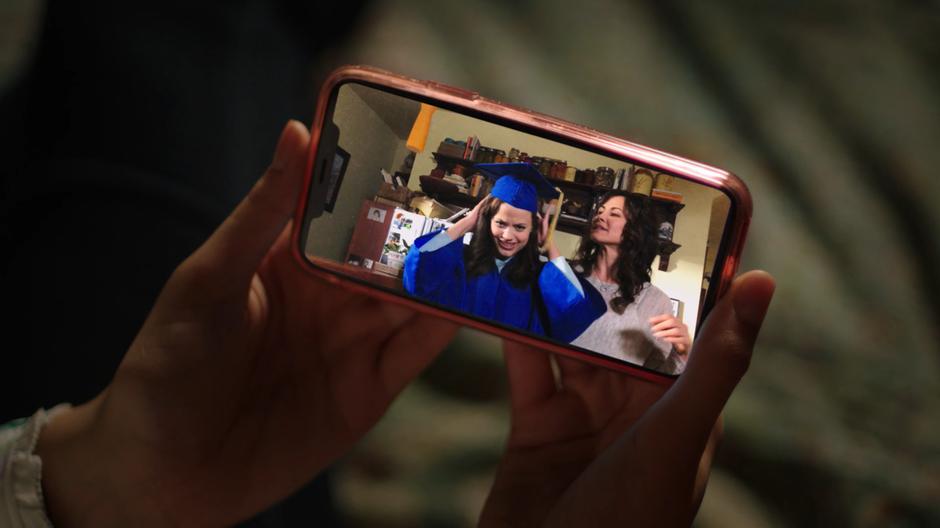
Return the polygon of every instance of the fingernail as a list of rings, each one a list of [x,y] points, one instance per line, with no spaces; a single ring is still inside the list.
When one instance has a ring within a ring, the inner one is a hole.
[[[760,326],[765,316],[775,289],[775,282],[772,276],[764,272],[750,272],[742,276],[734,292],[733,304],[735,313],[738,319],[751,326]]]

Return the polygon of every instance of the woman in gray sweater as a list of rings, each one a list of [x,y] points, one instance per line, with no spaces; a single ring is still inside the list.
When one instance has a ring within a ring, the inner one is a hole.
[[[672,314],[671,303],[667,294],[650,283],[651,266],[657,252],[656,234],[653,224],[641,203],[621,192],[611,192],[603,197],[591,220],[589,235],[582,238],[577,257],[581,271],[589,282],[601,293],[608,305],[608,310],[571,343],[575,345],[665,373],[680,373],[684,368],[691,342],[687,326]]]

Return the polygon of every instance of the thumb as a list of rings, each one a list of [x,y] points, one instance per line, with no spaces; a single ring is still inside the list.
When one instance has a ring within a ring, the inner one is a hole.
[[[658,409],[651,419],[671,429],[673,439],[698,439],[704,444],[730,395],[748,368],[754,345],[775,288],[774,278],[765,272],[755,271],[740,276],[733,282],[729,292],[715,307],[706,321],[691,351],[686,370],[657,405]]]
[[[302,123],[291,119],[284,128],[277,145],[272,163],[244,199],[203,245],[191,256],[183,266],[200,278],[212,277],[211,283],[223,288],[225,292],[245,292],[256,270],[292,216],[299,195],[307,160],[307,147],[311,137]],[[210,285],[203,282],[203,288]]]

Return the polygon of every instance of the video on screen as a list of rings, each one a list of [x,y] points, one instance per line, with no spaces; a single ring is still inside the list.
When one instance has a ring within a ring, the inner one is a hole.
[[[688,359],[731,202],[722,192],[672,175],[359,84],[349,83],[339,86],[331,115],[326,116],[340,131],[335,148],[327,178],[324,213],[310,221],[305,240],[305,254],[313,262],[441,306],[667,374],[680,374]]]

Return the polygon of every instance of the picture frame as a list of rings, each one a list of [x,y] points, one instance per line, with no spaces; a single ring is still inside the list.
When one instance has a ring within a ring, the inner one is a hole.
[[[350,154],[337,145],[335,152],[329,175],[329,179],[326,194],[327,200],[324,206],[325,211],[332,213],[338,196],[340,187],[346,170],[349,164]]]
[[[674,298],[670,298],[672,313],[672,315],[676,317],[681,319],[683,315],[683,303],[681,300]]]

